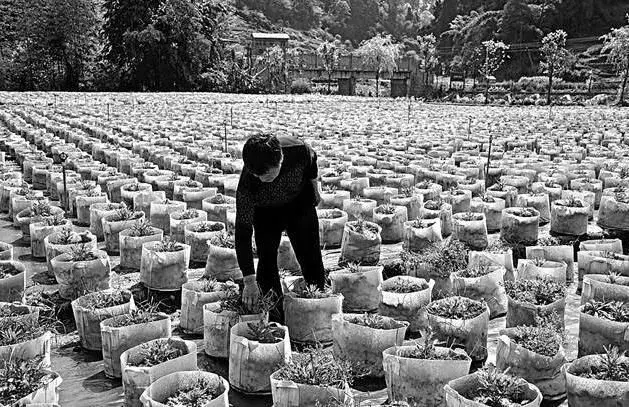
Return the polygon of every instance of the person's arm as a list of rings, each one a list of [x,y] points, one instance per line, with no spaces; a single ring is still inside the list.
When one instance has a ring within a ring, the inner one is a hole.
[[[260,293],[256,278],[253,257],[252,241],[253,229],[253,218],[254,206],[246,180],[247,175],[244,171],[241,175],[237,191],[235,235],[235,245],[238,264],[243,276],[243,280],[244,286],[242,294],[242,301],[246,307],[251,309],[257,303]]]
[[[235,234],[235,246],[238,263],[244,277],[250,276],[255,274],[252,245],[253,225],[253,218],[254,206],[247,183],[245,179],[247,175],[243,172],[241,175],[236,196],[236,211]]]
[[[316,205],[318,205],[321,200],[321,196],[318,183],[318,172],[317,155],[315,151],[306,143],[304,143],[307,151],[308,156],[307,160],[308,164],[305,172],[305,176],[309,181],[312,185]]]

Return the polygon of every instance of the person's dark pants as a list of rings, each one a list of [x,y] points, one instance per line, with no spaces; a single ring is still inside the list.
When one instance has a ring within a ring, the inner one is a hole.
[[[283,323],[284,317],[282,299],[282,290],[277,261],[279,247],[283,230],[287,233],[307,284],[317,286],[322,290],[325,283],[325,276],[320,246],[318,218],[315,207],[311,204],[292,204],[275,208],[256,208],[253,222],[257,252],[259,260],[256,273],[258,282],[262,295],[266,295],[272,290],[277,296],[277,306],[269,313],[272,321]]]

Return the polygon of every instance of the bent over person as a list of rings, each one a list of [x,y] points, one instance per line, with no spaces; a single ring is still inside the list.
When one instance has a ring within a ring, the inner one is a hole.
[[[250,307],[257,302],[260,294],[265,295],[271,291],[280,299],[282,291],[277,261],[279,247],[283,230],[287,233],[307,283],[323,288],[325,280],[320,244],[316,206],[320,199],[317,183],[318,170],[316,154],[309,145],[295,138],[261,134],[249,138],[244,145],[242,153],[244,164],[237,189],[235,237],[236,252],[239,265],[244,277],[243,302]],[[283,323],[283,310],[280,301],[270,317],[274,320]],[[254,268],[252,245],[252,233],[254,229],[258,258],[257,274]]]

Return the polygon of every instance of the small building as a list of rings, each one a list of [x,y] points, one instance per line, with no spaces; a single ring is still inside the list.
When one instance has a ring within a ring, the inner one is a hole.
[[[263,54],[267,49],[275,46],[279,46],[284,50],[288,47],[288,42],[290,38],[288,34],[280,33],[251,33],[249,50],[251,59],[254,59]]]

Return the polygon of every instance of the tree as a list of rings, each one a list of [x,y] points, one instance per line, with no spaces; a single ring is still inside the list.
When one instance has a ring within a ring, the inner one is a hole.
[[[499,24],[499,31],[496,38],[508,44],[519,44],[531,42],[537,42],[544,34],[535,24],[533,13],[529,4],[524,0],[509,0],[503,8],[502,17]],[[532,70],[535,65],[529,50],[526,52],[518,52],[510,62],[508,67],[510,75],[517,77],[525,75],[530,75]],[[524,60],[528,57],[528,61]]]
[[[292,15],[291,22],[294,27],[300,29],[310,29],[319,25],[319,13],[315,6],[313,0],[292,0]]]
[[[379,97],[379,83],[381,74],[384,73],[392,74],[397,67],[397,59],[399,59],[402,48],[399,44],[394,43],[390,35],[385,36],[378,34],[372,38],[361,43],[358,53],[363,57],[363,64],[374,69],[376,73],[376,92]]]
[[[257,58],[255,63],[257,72],[256,77],[265,77],[268,87],[268,91],[275,92],[285,91],[286,89],[288,73],[285,51],[281,47],[276,45],[276,46],[266,49],[264,53]]]
[[[502,65],[507,58],[506,52],[509,48],[509,46],[500,41],[489,40],[482,43],[482,47],[480,50],[482,54],[482,63],[479,69],[479,73],[485,80],[485,103],[488,103],[489,90],[490,80]]]
[[[334,71],[337,68],[340,55],[340,49],[339,45],[337,41],[331,42],[323,42],[317,49],[317,54],[322,60],[324,68],[328,76],[328,95],[331,91],[331,78]]]
[[[608,62],[614,65],[617,71],[622,77],[619,93],[619,104],[623,106],[624,102],[625,91],[629,77],[629,24],[622,27],[612,29],[611,32],[601,37],[604,42],[604,44],[601,52],[606,53]],[[629,21],[629,15],[627,15],[628,23]]]
[[[85,74],[88,65],[92,63],[96,53],[98,22],[95,6],[91,0],[8,0],[0,5],[0,80],[2,88],[26,90],[76,90],[85,85]]]
[[[567,33],[562,30],[556,30],[546,35],[542,40],[542,44],[540,51],[542,54],[543,61],[542,68],[547,74],[549,79],[547,95],[547,104],[550,105],[552,92],[553,81],[554,75],[563,73],[574,62],[574,57],[566,47]]]
[[[432,33],[427,35],[417,37],[418,46],[419,50],[418,54],[419,58],[423,60],[425,74],[425,84],[428,84],[428,79],[430,75],[438,65],[439,61],[438,56],[437,45],[436,47],[437,42],[436,38]]]
[[[214,86],[223,86],[222,82],[226,77],[221,71],[223,66],[220,39],[223,28],[226,10],[220,1],[213,0],[104,0],[105,20],[103,31],[106,42],[105,56],[111,62],[120,68],[123,80],[123,88],[145,90],[195,90],[201,88],[208,90]]]

